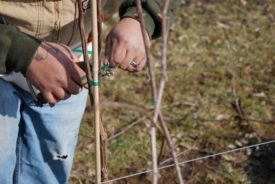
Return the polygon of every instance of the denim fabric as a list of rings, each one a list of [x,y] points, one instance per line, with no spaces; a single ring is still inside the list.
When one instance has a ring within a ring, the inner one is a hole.
[[[46,104],[42,108],[36,107],[30,94],[18,88],[10,83],[0,79],[0,184],[64,184],[68,182],[73,160],[74,151],[76,146],[80,123],[86,104],[87,90],[83,90],[79,95],[72,96],[67,100],[59,102],[53,108]]]

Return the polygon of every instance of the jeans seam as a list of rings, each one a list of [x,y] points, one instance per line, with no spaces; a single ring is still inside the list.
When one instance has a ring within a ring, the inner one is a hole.
[[[14,184],[19,184],[20,182],[19,177],[20,173],[21,157],[21,130],[20,126],[21,128],[20,124],[22,123],[19,123],[19,131],[17,144],[16,155],[16,164],[14,174]]]

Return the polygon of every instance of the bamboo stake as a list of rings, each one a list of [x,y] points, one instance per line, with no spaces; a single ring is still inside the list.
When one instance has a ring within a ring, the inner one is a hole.
[[[81,41],[83,52],[84,60],[86,68],[86,75],[88,83],[88,88],[91,106],[92,108],[94,105],[95,119],[95,125],[96,159],[96,183],[99,184],[101,183],[101,168],[100,145],[100,114],[99,97],[98,74],[99,69],[98,47],[98,37],[97,14],[97,5],[96,1],[91,0],[92,8],[91,7],[92,12],[93,42],[93,48],[94,52],[93,57],[93,73],[94,75],[92,80],[92,74],[89,59],[88,61],[87,43],[85,35],[85,27],[84,22],[83,9],[82,0],[78,0],[79,21],[79,25]],[[91,83],[93,80],[93,84]]]
[[[91,0],[92,25],[93,49],[92,62],[93,60],[93,78],[94,84],[96,84],[93,89],[94,99],[94,112],[95,132],[95,140],[96,160],[96,184],[100,184],[101,182],[101,163],[100,142],[100,111],[99,90],[99,85],[98,87],[99,81],[99,52],[98,43],[99,45],[98,36],[98,23],[97,4],[97,0]]]

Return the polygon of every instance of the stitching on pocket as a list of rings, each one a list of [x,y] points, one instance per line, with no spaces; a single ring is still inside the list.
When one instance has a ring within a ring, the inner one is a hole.
[[[41,26],[42,22],[41,17],[42,5],[42,1],[37,1],[36,5],[37,13],[37,24],[35,36],[39,38],[41,34],[40,35],[41,31]]]
[[[67,43],[67,45],[70,45],[74,36],[75,33],[76,35],[76,29],[75,31],[78,22],[77,15],[78,17],[77,12],[77,1],[75,1],[74,12],[74,16],[73,25],[72,32],[70,38]]]

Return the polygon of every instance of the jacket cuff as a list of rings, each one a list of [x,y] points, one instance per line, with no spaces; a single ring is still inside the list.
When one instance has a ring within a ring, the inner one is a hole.
[[[11,42],[9,50],[7,54],[6,66],[7,72],[15,71],[16,72],[21,72],[24,76],[26,73],[27,69],[31,62],[38,47],[41,43],[40,41],[28,35],[21,32],[15,27],[14,28],[10,30],[7,34],[7,35]]]
[[[156,28],[154,20],[149,13],[145,10],[143,10],[144,21],[145,23],[145,27],[149,36],[151,39],[155,37],[153,36],[155,31],[155,27]],[[135,18],[133,19],[138,19],[138,15],[137,12],[136,7],[132,7],[128,8],[125,12],[120,12],[120,17],[121,19],[126,17]]]

